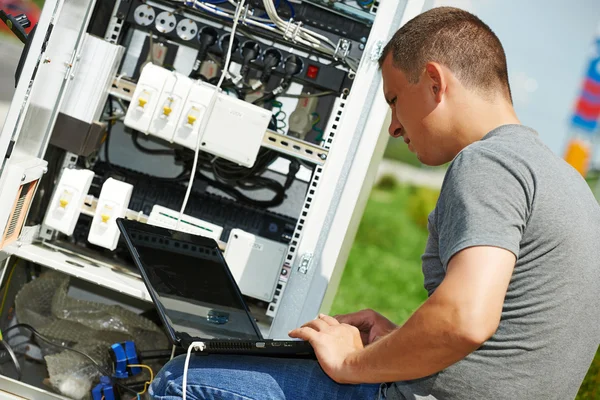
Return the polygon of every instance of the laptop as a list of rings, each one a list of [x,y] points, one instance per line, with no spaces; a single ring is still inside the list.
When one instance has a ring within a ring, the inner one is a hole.
[[[314,350],[307,341],[264,339],[235,281],[215,240],[196,235],[119,218],[116,222],[124,238],[128,249],[139,271],[172,343],[187,349],[192,342],[203,342],[205,354],[238,354],[314,358]]]

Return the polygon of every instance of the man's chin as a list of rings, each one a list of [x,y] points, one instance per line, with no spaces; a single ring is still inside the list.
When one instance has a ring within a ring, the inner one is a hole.
[[[438,160],[432,159],[431,159],[425,155],[421,154],[417,152],[413,151],[415,154],[418,160],[423,164],[427,166],[434,167],[440,166],[445,164],[446,162]]]

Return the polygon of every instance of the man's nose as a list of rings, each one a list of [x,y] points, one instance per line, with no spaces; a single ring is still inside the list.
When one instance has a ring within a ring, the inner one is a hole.
[[[402,133],[402,126],[396,118],[392,117],[392,119],[388,130],[390,135],[391,136],[395,138],[400,137]]]

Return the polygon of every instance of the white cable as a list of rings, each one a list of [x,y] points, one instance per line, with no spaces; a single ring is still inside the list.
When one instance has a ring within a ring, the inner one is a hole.
[[[189,4],[196,8],[200,8],[204,10],[214,14],[218,16],[229,18],[234,18],[234,14],[225,9],[221,9],[207,3],[189,2]],[[249,16],[243,20],[246,23],[268,30],[275,32],[278,31],[273,27],[264,23],[266,22],[272,22],[269,18],[264,18],[251,16]]]
[[[263,4],[267,13],[273,22],[279,27],[284,30],[289,30],[289,25],[293,20],[286,21],[280,18],[278,14],[275,6],[273,0],[263,0]],[[335,47],[331,41],[324,36],[317,33],[304,28],[298,24],[296,30],[301,37],[306,40],[316,45],[320,46],[320,40],[327,42],[332,46]]]
[[[285,38],[306,46],[310,47],[325,54],[332,56],[336,55],[336,46],[328,37],[303,27],[300,22],[295,22],[291,19],[286,21],[279,16],[275,7],[273,0],[263,0],[263,4],[269,18],[265,18],[247,15],[244,16],[243,23],[264,29],[273,32],[279,33]],[[220,8],[211,3],[204,3],[198,0],[192,1],[183,1],[184,4],[190,6],[201,9],[221,17],[230,18],[235,17],[229,10]],[[345,61],[352,70],[357,70],[357,63],[351,61],[346,58]],[[229,0],[229,3],[236,5],[235,0]],[[272,22],[275,26],[268,25],[264,22]],[[323,46],[324,42],[329,47]]]
[[[246,0],[240,0],[237,6],[229,42],[228,50],[222,72],[219,80],[212,95],[207,109],[202,118],[195,148],[195,155],[190,178],[182,206],[177,219],[176,230],[179,230],[181,219],[187,205],[191,192],[197,168],[201,138],[208,124],[218,96],[221,87],[229,69],[235,36],[236,29]]]
[[[182,386],[183,392],[182,399],[186,400],[187,384],[187,376],[191,354],[193,350],[198,350],[203,351],[206,347],[203,342],[192,342],[188,348],[187,353],[186,359],[184,364],[183,379]]]
[[[170,355],[170,359],[171,361],[174,357],[176,349],[176,347],[174,344],[172,347],[171,357]]]
[[[265,18],[246,15],[242,18],[243,23],[273,32],[281,34],[284,38],[289,39],[328,55],[335,56],[335,50],[336,46],[330,39],[325,36],[301,26],[300,22],[296,23],[292,20],[287,21],[280,18],[277,13],[272,0],[263,0],[266,11],[269,18]],[[232,18],[235,16],[229,10],[220,8],[213,4],[209,3],[204,3],[198,0],[193,1],[185,1],[183,4],[204,10],[218,16],[228,18]],[[272,22],[274,26],[270,26],[264,22]],[[353,70],[352,63],[347,63]],[[322,41],[330,47],[323,46]]]

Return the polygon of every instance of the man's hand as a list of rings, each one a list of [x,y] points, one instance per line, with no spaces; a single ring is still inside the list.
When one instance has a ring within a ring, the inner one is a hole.
[[[356,327],[341,323],[334,318],[326,315],[320,314],[318,318],[305,324],[300,328],[290,331],[289,336],[293,338],[297,338],[309,341],[314,349],[318,360],[325,373],[336,382],[341,383],[359,383],[354,377],[351,366],[350,361],[353,355],[363,349],[360,333]]]
[[[348,324],[358,328],[364,346],[371,344],[373,342],[379,338],[386,335],[398,327],[396,325],[380,314],[370,309],[366,309],[353,313],[334,316],[341,323]]]

